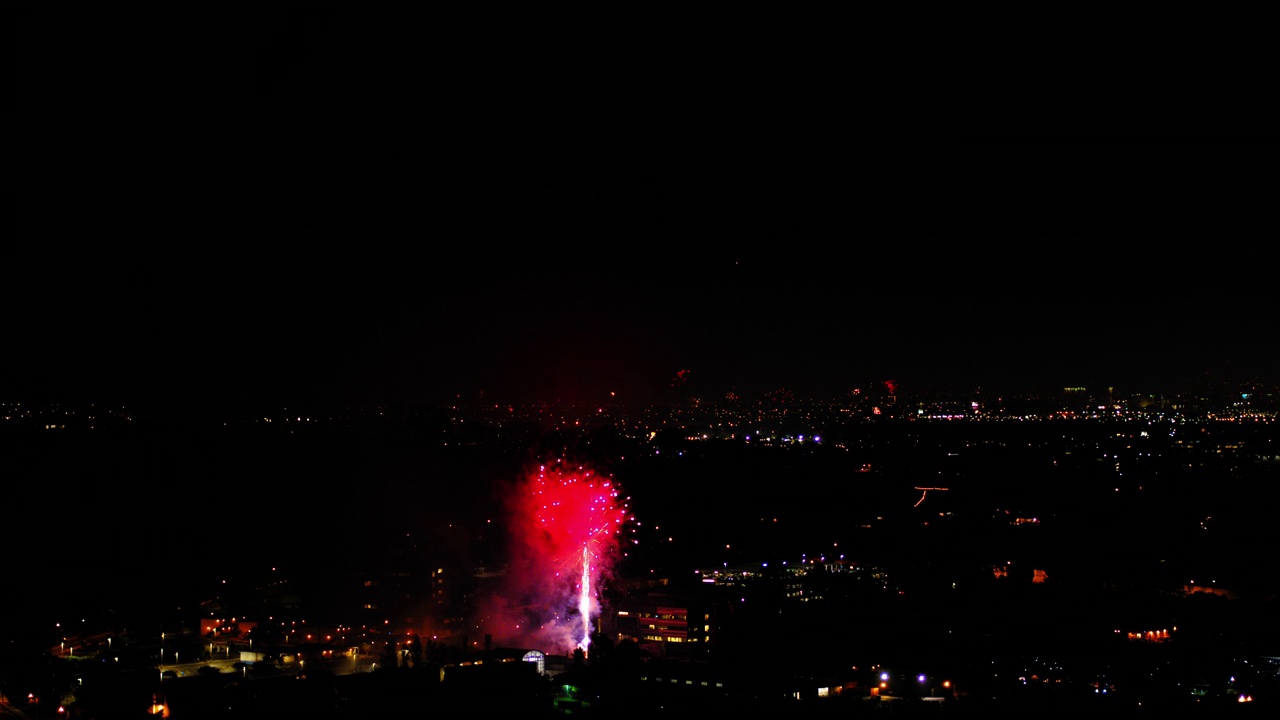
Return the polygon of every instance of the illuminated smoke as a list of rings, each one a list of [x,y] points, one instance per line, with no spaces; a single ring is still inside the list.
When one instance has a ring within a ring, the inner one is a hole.
[[[600,614],[599,590],[604,580],[610,577],[618,558],[629,512],[614,483],[581,466],[570,468],[560,461],[531,471],[509,496],[509,522],[512,555],[502,595],[486,613],[495,626],[494,636],[501,641],[543,645],[553,652],[587,651],[594,621]]]

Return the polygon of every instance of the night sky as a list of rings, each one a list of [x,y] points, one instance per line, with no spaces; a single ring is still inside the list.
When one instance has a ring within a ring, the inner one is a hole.
[[[680,370],[707,397],[786,390],[818,397],[893,378],[901,384],[1022,387],[1183,385],[1205,374],[1274,379],[1274,98],[1265,88],[1260,13],[1251,5],[1096,3],[766,3],[398,3],[301,3],[149,4],[16,5],[3,51],[15,76],[7,137],[0,398],[116,401],[141,405],[441,403],[458,397],[499,401],[652,402],[666,399]]]

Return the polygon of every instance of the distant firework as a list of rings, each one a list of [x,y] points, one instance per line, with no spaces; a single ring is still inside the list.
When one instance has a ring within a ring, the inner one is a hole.
[[[519,567],[513,580],[526,610],[527,633],[522,635],[558,645],[566,652],[579,648],[587,652],[593,619],[600,615],[598,591],[602,579],[610,577],[620,553],[623,534],[628,530],[629,511],[614,482],[585,467],[566,468],[561,462],[532,471],[520,487],[521,493],[512,499],[512,534]]]

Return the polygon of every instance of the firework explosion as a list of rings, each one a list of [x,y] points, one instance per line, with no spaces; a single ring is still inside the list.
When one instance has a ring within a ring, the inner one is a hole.
[[[620,552],[629,512],[614,483],[583,467],[568,468],[562,463],[544,465],[529,474],[510,497],[512,561],[505,591],[510,597],[500,617],[495,617],[499,637],[547,644],[565,652],[577,649],[587,652],[594,619],[600,615],[599,585],[611,575]]]

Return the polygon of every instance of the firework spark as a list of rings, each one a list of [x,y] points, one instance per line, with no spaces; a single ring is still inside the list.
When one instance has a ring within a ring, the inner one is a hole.
[[[515,567],[508,589],[516,598],[525,615],[521,625],[535,635],[531,640],[552,644],[567,652],[575,649],[588,650],[593,622],[600,615],[600,582],[610,576],[620,555],[622,536],[627,530],[629,512],[614,482],[585,467],[566,467],[564,462],[541,466],[529,474],[511,499],[512,516],[510,525]]]

